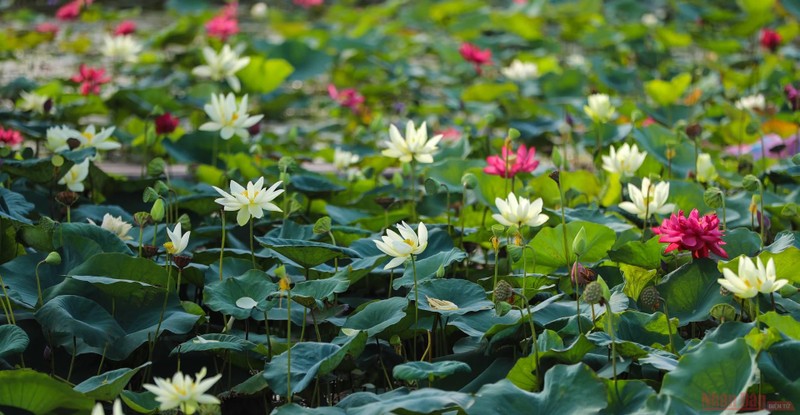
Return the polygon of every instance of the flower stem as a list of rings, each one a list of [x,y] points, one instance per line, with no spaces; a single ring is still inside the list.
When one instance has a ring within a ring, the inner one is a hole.
[[[413,359],[417,361],[417,353],[416,334],[417,332],[419,319],[418,318],[418,308],[419,300],[418,291],[417,276],[416,263],[414,255],[411,255],[412,267],[414,283],[415,301],[414,305],[415,317],[415,324],[413,338]]]
[[[538,390],[538,385],[542,383],[540,364],[538,347],[537,342],[537,336],[533,319],[533,308],[530,307],[526,292],[527,286],[527,276],[526,259],[524,251],[527,247],[533,251],[532,247],[525,245],[523,249],[522,257],[523,263],[523,275],[522,300],[525,307],[528,312],[528,320],[531,330],[532,346],[534,355],[537,384],[536,390]],[[534,262],[535,260],[535,252],[534,254]]]
[[[763,183],[759,183],[760,199],[760,221],[759,225],[760,231],[761,247],[763,248],[765,244],[765,235],[766,213],[764,210],[764,188]]]
[[[670,315],[668,309],[667,301],[662,298],[664,305],[664,309],[667,320],[668,331],[669,337],[670,346],[670,350],[677,355],[680,355],[675,347],[675,344],[673,338],[673,332],[671,324],[671,320]]]
[[[222,236],[220,252],[219,267],[219,278],[221,282],[223,279],[223,261],[225,245],[226,237],[225,214],[224,209],[221,213],[222,227]]]
[[[495,245],[498,247],[495,251],[494,266],[494,276],[492,290],[493,290],[492,299],[495,304],[497,302],[496,297],[496,290],[498,278],[499,270],[499,242]]]
[[[249,223],[250,248],[251,254],[252,265],[253,269],[257,269],[256,261],[254,251],[254,219],[255,218],[251,217]]]
[[[417,217],[416,206],[417,202],[416,177],[416,164],[413,160],[410,164],[411,168],[410,169],[411,191],[411,218],[412,222],[417,222]]]
[[[35,268],[35,275],[37,287],[38,299],[37,306],[42,306],[43,304],[43,298],[39,274],[39,266],[44,263],[45,263],[44,259],[43,261],[38,262]]]
[[[138,255],[141,259],[142,256],[143,242],[143,226],[140,225],[139,228],[138,250]]]
[[[569,247],[567,235],[567,226],[565,216],[565,201],[563,189],[561,182],[558,179],[557,184],[559,190],[562,225],[562,233],[566,265],[569,275],[571,268]],[[577,312],[576,316],[579,332],[582,332],[580,316],[579,292],[577,282],[577,278],[575,282],[576,308]]]
[[[5,285],[1,276],[0,277],[0,287],[2,290],[4,297],[1,302],[3,304],[3,308],[6,313],[6,317],[7,321],[11,323],[12,325],[16,325],[16,322],[11,302],[6,289]]]
[[[606,314],[608,318],[608,332],[611,338],[612,369],[614,386],[618,400],[620,397],[617,381],[616,354],[615,339],[612,313],[610,305],[606,303]]]
[[[291,329],[292,325],[291,318],[291,288],[290,285],[287,291],[287,349],[287,402],[290,403],[292,402],[291,375]]]

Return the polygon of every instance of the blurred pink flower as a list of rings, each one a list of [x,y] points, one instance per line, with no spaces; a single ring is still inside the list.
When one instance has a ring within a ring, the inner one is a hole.
[[[74,0],[70,2],[65,4],[58,9],[55,16],[58,19],[64,21],[73,20],[77,19],[80,14],[82,7],[84,3],[83,0]]]
[[[324,0],[293,0],[293,3],[298,6],[300,6],[304,8],[310,8],[316,6],[322,5],[324,2]]]
[[[784,89],[785,94],[786,98],[789,102],[793,111],[797,111],[800,110],[800,91],[791,84],[787,84]]]
[[[15,147],[23,142],[23,138],[20,132],[12,129],[5,129],[0,125],[0,143],[4,146]]]
[[[223,8],[220,13],[206,23],[205,27],[208,34],[210,36],[218,38],[223,41],[227,40],[227,38],[238,33],[239,31],[237,16],[238,2],[233,2]]]
[[[360,94],[357,90],[350,88],[344,89],[340,91],[332,84],[328,84],[328,90],[329,96],[334,100],[338,102],[341,106],[349,108],[355,112],[358,112],[365,100],[364,96]]]
[[[669,244],[665,250],[666,253],[676,250],[691,251],[694,258],[706,258],[712,252],[723,258],[728,258],[728,254],[720,247],[726,243],[722,240],[723,233],[719,229],[719,218],[714,214],[710,214],[700,217],[697,209],[693,209],[688,217],[683,217],[683,210],[676,214],[672,214],[669,219],[664,219],[661,226],[652,228],[654,233],[661,235],[659,242]]]
[[[751,154],[754,160],[759,160],[762,156],[762,140],[766,151],[764,152],[767,158],[780,159],[784,159],[789,158],[800,151],[800,148],[798,135],[791,136],[784,139],[775,134],[767,134],[760,140],[753,144],[749,145],[732,145],[725,148],[725,153],[731,155],[738,156],[742,154]]]
[[[136,32],[137,26],[135,22],[130,20],[127,20],[122,22],[117,26],[113,32],[115,36],[120,36],[132,34]]]
[[[38,24],[35,28],[36,32],[40,33],[51,34],[55,35],[59,32],[60,28],[57,24],[50,22],[43,22]]]
[[[509,146],[503,146],[501,156],[495,155],[488,156],[486,160],[488,165],[484,169],[485,174],[498,175],[504,178],[514,177],[517,174],[522,172],[529,173],[536,169],[539,164],[539,160],[535,160],[535,147],[528,149],[522,143],[517,150],[516,154],[511,153]]]
[[[459,48],[459,52],[466,61],[473,64],[477,73],[481,74],[481,66],[490,63],[492,55],[491,50],[488,49],[482,50],[470,43],[464,42]]]
[[[770,29],[766,28],[761,30],[760,35],[760,43],[762,47],[774,53],[780,45],[782,41],[781,35],[777,32]]]
[[[89,67],[84,64],[80,64],[79,73],[70,78],[73,82],[80,83],[80,93],[83,95],[87,95],[91,94],[98,95],[100,92],[100,85],[107,83],[112,79],[110,77],[105,75],[105,69]]]
[[[180,118],[174,117],[171,113],[167,112],[155,118],[155,129],[157,134],[159,135],[172,133],[176,128],[180,122]]]
[[[458,129],[451,127],[440,131],[435,134],[442,135],[442,141],[453,142],[457,141],[461,138],[462,134]]]

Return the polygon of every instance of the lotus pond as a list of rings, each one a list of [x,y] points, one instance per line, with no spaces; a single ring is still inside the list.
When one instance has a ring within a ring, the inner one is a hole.
[[[624,0],[276,1],[267,3],[172,0],[135,6],[109,1],[0,2],[0,300],[0,414],[593,414],[794,413],[800,402],[800,207],[800,81],[798,77],[800,2],[793,0]]]

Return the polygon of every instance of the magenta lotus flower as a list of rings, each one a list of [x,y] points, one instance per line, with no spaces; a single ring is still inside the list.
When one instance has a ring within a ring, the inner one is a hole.
[[[227,41],[227,38],[238,33],[239,32],[238,21],[236,17],[238,5],[238,2],[233,2],[224,7],[219,14],[207,22],[205,26],[207,34],[212,37],[215,37],[223,41]]]
[[[316,6],[322,5],[324,1],[325,0],[293,0],[293,3],[298,6],[305,8],[310,8]]]
[[[536,169],[540,162],[535,159],[535,147],[528,149],[522,143],[517,150],[516,154],[513,154],[508,146],[503,146],[501,156],[495,155],[490,156],[486,159],[488,166],[483,169],[485,173],[493,175],[498,175],[504,178],[512,177],[522,172],[529,173]]]
[[[762,47],[774,53],[780,45],[782,41],[781,35],[777,32],[770,29],[766,28],[761,30],[759,40]]]
[[[787,84],[784,89],[785,94],[786,98],[789,102],[793,111],[797,111],[800,110],[800,91],[791,84]]]
[[[87,95],[91,94],[98,95],[100,92],[100,85],[107,83],[112,79],[110,77],[105,75],[105,69],[89,67],[82,63],[79,68],[79,73],[70,78],[73,82],[80,83],[80,93],[83,95]]]
[[[361,107],[365,100],[364,96],[360,94],[357,90],[350,88],[344,89],[340,91],[332,84],[328,84],[328,90],[329,96],[334,100],[338,102],[341,106],[349,108],[353,111],[356,112],[360,111]]]
[[[120,23],[114,30],[113,34],[116,36],[120,36],[129,35],[135,33],[137,29],[137,26],[135,22],[130,20],[127,20]]]
[[[463,43],[459,48],[459,52],[464,60],[473,64],[477,73],[481,74],[481,66],[490,63],[492,55],[491,50],[488,49],[482,50],[470,43]]]
[[[0,125],[0,143],[4,146],[13,147],[17,146],[23,142],[23,138],[20,132],[12,129],[5,129]]]
[[[719,218],[714,214],[710,214],[700,217],[697,209],[693,209],[688,217],[683,217],[683,210],[676,214],[672,214],[669,219],[665,219],[659,227],[652,228],[654,233],[661,235],[659,242],[668,244],[665,253],[675,250],[691,251],[694,258],[706,258],[712,252],[721,257],[728,258],[728,254],[720,247],[726,243],[722,240],[723,233],[719,229]]]
[[[74,20],[80,15],[81,10],[84,3],[83,0],[74,0],[60,7],[56,12],[56,18],[63,21]]]
[[[56,35],[59,31],[60,27],[56,24],[51,22],[42,22],[35,26],[35,31],[39,33]]]

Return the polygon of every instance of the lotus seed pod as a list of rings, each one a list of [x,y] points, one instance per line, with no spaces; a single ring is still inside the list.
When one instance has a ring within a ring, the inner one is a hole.
[[[600,283],[595,281],[587,285],[583,294],[583,299],[586,303],[593,304],[599,304],[603,302],[603,289]]]
[[[715,319],[721,321],[733,321],[736,316],[736,311],[734,307],[729,304],[716,304],[710,311],[710,315]]]
[[[660,295],[658,291],[655,286],[649,286],[644,288],[640,294],[639,298],[642,305],[647,308],[651,310],[655,310],[660,308]]]
[[[709,187],[704,193],[703,197],[705,204],[714,209],[721,208],[723,204],[723,200],[724,196],[722,192],[719,188],[715,187]]]
[[[46,263],[52,265],[57,265],[61,263],[62,259],[59,253],[54,251],[48,254],[45,260]]]
[[[477,177],[472,173],[467,173],[462,176],[461,180],[461,184],[467,189],[473,189],[477,187],[478,183]]]
[[[501,279],[497,284],[494,290],[495,300],[498,301],[509,301],[513,298],[514,292],[512,286],[507,282]]]

